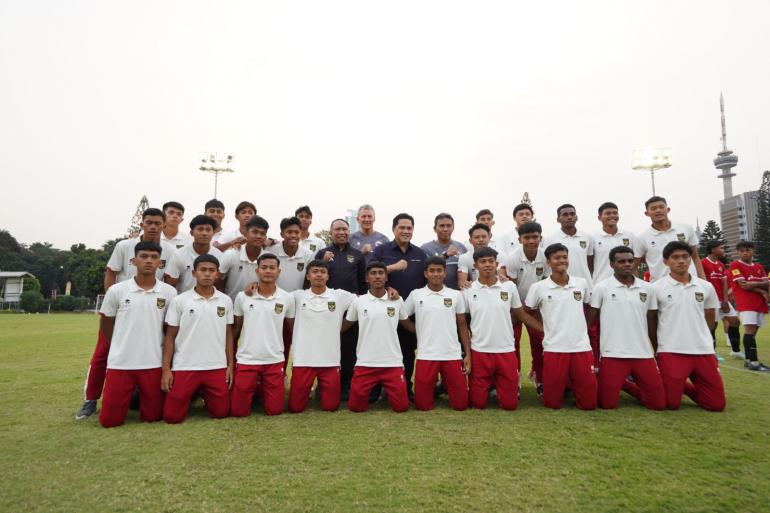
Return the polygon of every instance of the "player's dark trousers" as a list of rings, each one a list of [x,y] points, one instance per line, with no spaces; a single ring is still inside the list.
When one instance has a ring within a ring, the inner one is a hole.
[[[664,410],[666,405],[664,387],[656,362],[654,358],[626,358],[602,357],[598,379],[598,398],[599,406],[604,409],[615,409],[618,405],[621,389],[633,396],[649,409],[656,410]],[[629,375],[633,376],[634,382],[626,381]]]
[[[99,329],[97,339],[97,343],[92,356],[88,370],[85,387],[85,400],[97,400],[101,397],[105,382],[105,378],[110,345]]]
[[[410,392],[412,389],[412,381],[415,359],[415,353],[417,345],[416,335],[406,330],[399,325],[397,332],[403,358],[404,372],[407,388]]]
[[[192,396],[200,387],[209,416],[213,418],[223,418],[228,415],[230,408],[230,393],[226,380],[226,369],[214,369],[212,370],[184,371],[174,371],[171,389],[166,395],[163,413],[164,420],[168,423],[179,423],[185,420],[188,412]]]
[[[706,410],[719,412],[724,410],[726,403],[723,383],[716,358],[714,354],[696,355],[673,353],[658,353],[658,362],[666,396],[666,405],[668,409],[679,409],[683,393],[687,395],[697,404]]]
[[[106,375],[103,400],[99,418],[101,425],[107,428],[119,426],[124,423],[127,415],[132,394],[137,386],[139,390],[140,402],[139,412],[141,420],[147,422],[160,421],[162,416],[164,396],[160,388],[161,367],[151,369],[131,370],[108,369]]]
[[[341,355],[340,378],[340,386],[342,391],[349,391],[356,361],[356,353],[358,333],[358,326],[356,322],[349,330],[341,334]]]
[[[573,353],[549,352],[544,352],[543,387],[543,405],[549,408],[558,409],[562,407],[564,393],[568,383],[575,397],[577,408],[585,410],[594,410],[597,405],[597,381],[593,369],[594,356],[592,351],[586,351]]]

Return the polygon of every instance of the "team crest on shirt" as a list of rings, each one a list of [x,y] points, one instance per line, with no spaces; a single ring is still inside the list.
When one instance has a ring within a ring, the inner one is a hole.
[[[166,265],[166,261],[165,259],[161,259],[160,262],[160,269],[165,269]]]
[[[310,244],[309,246],[311,251],[316,251],[316,245],[314,244]]]
[[[630,239],[628,238],[623,238],[622,240],[622,244],[625,246],[629,246],[630,244]]]
[[[296,268],[297,266],[297,271],[303,271],[304,269],[304,262],[298,262]]]
[[[176,244],[176,249],[179,249],[184,247],[184,244],[178,244],[177,246]]]
[[[686,238],[685,234],[683,233],[677,233],[677,240],[681,242],[684,242]]]
[[[279,303],[277,303],[274,308],[275,313],[277,314],[281,314],[283,311],[284,305]]]
[[[354,263],[355,259],[354,255],[350,254],[346,256],[346,258],[349,263]]]
[[[733,276],[737,276],[741,274],[741,271],[738,269],[733,269],[732,272]]]
[[[156,305],[158,309],[164,309],[166,305],[166,299],[164,298],[157,298],[156,301]]]
[[[587,247],[587,242],[582,240],[578,242],[580,243],[579,244],[582,249],[586,249]]]
[[[334,301],[328,301],[327,304],[328,309],[330,312],[334,312],[336,309],[336,302]]]
[[[643,292],[639,292],[639,298],[641,302],[645,302],[646,301],[648,296],[647,293]]]
[[[508,292],[504,291],[501,291],[500,293],[500,297],[502,301],[508,301],[509,297],[509,296]]]
[[[573,294],[573,296],[576,301],[582,301],[583,297],[582,291],[574,291]]]
[[[217,309],[217,315],[220,317],[224,317],[226,309],[222,306],[218,306]]]
[[[452,298],[444,298],[443,302],[445,307],[449,308],[451,307],[453,303]]]
[[[544,273],[544,268],[542,267],[537,267],[535,271],[536,276],[538,277],[542,277]],[[523,269],[522,270],[523,272]]]
[[[703,302],[704,300],[704,294],[701,292],[695,292],[695,298],[697,302]]]
[[[387,307],[387,315],[390,317],[394,317],[395,315],[395,307]]]

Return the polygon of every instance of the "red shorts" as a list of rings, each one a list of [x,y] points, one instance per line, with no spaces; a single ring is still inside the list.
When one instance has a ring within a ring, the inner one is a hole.
[[[323,411],[334,411],[338,409],[340,402],[340,367],[300,367],[294,366],[292,369],[288,408],[291,413],[298,413],[304,411],[307,407],[312,386],[314,380],[317,379],[321,405]]]
[[[447,390],[450,406],[456,410],[466,410],[468,405],[468,385],[466,377],[462,371],[462,360],[437,361],[417,359],[415,365],[414,388],[414,398],[415,408],[419,410],[431,410],[434,406],[434,391],[439,372]]]
[[[278,363],[257,365],[236,364],[234,382],[230,400],[232,416],[241,417],[250,415],[253,396],[261,381],[264,410],[267,415],[277,415],[282,413],[284,408],[284,362],[276,362]]]
[[[563,397],[568,383],[575,397],[577,408],[585,410],[594,410],[597,405],[597,381],[593,370],[594,356],[592,351],[571,353],[544,352],[543,385],[543,404],[549,408],[560,409],[563,404]]]
[[[188,412],[192,395],[201,387],[209,417],[222,418],[228,416],[230,405],[229,391],[226,381],[226,369],[215,369],[213,370],[181,371],[173,371],[173,382],[170,390],[166,395],[163,413],[164,420],[168,423],[178,423],[184,421]]]
[[[515,352],[497,353],[488,353],[471,350],[470,399],[470,403],[473,408],[482,409],[486,407],[490,387],[494,385],[497,395],[499,405],[502,409],[513,410],[518,407],[518,363]]]
[[[690,397],[701,407],[710,411],[723,411],[726,405],[726,401],[723,382],[719,370],[716,358],[714,354],[696,355],[673,353],[658,353],[658,361],[666,398],[666,408],[671,409],[679,409],[683,392]],[[687,382],[688,377],[692,383]]]
[[[385,390],[392,410],[399,413],[407,411],[409,404],[407,389],[403,367],[373,367],[355,366],[348,402],[349,409],[354,412],[367,412],[370,390],[380,382]]]
[[[618,405],[621,388],[640,401],[645,407],[655,410],[665,410],[665,396],[663,384],[656,362],[654,358],[626,358],[602,357],[598,378],[598,402],[600,407],[606,409],[614,409]],[[629,375],[633,376],[634,383],[625,380]]]
[[[152,422],[161,420],[163,411],[163,394],[160,388],[161,374],[161,367],[152,369],[130,370],[107,369],[102,407],[99,417],[100,424],[106,428],[120,426],[125,422],[132,394],[135,388],[139,388],[140,405],[139,409],[141,421]]]
[[[105,382],[105,377],[110,346],[100,329],[97,336],[97,343],[92,356],[88,370],[85,388],[85,400],[97,400],[101,397]],[[101,318],[104,315],[100,314]]]

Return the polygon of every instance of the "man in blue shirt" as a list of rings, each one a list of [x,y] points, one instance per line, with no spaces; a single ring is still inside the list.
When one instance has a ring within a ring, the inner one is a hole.
[[[457,279],[457,258],[468,250],[462,242],[452,239],[452,234],[455,228],[455,221],[453,217],[445,212],[441,212],[433,221],[433,231],[436,232],[436,239],[425,243],[420,247],[429,257],[434,256],[443,258],[446,263],[446,277],[443,284],[452,289],[458,290]]]
[[[374,230],[375,213],[373,205],[365,204],[358,208],[357,219],[360,229],[356,232],[350,235],[350,245],[361,252],[364,256],[366,263],[370,262],[374,250],[381,245],[386,244],[388,240],[387,236]]]

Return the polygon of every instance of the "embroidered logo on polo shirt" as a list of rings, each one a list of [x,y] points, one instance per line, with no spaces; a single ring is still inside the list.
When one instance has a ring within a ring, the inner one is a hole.
[[[366,317],[368,316],[368,309],[364,309],[363,312],[363,316]]]
[[[123,307],[126,308],[130,307],[131,306],[131,302],[129,298],[126,298],[123,302]]]
[[[395,307],[387,307],[387,313],[388,317],[394,317],[395,315]]]
[[[349,263],[354,263],[355,259],[354,255],[349,254],[346,258]]]
[[[647,293],[643,292],[639,292],[639,298],[641,302],[645,302],[646,301],[648,296]]]
[[[189,315],[191,316],[195,315],[195,310],[191,308],[189,311]]]
[[[328,309],[330,312],[334,312],[336,309],[336,302],[334,301],[329,301],[327,304]]]
[[[472,297],[473,300],[477,300],[477,294],[474,293]]]
[[[579,244],[582,249],[586,249],[587,247],[587,242],[582,240],[578,242],[580,243]]]
[[[217,315],[220,317],[224,317],[226,309],[222,306],[218,306],[217,309]]]
[[[704,294],[701,292],[695,292],[695,298],[697,302],[703,302],[704,300]]]
[[[656,244],[655,241],[650,241],[650,245],[653,246],[657,245]]]
[[[238,271],[242,271],[243,269],[243,265],[239,265]]]
[[[275,313],[278,314],[282,313],[283,309],[283,304],[277,303],[274,308]]]
[[[452,306],[453,303],[452,298],[446,298],[443,300],[444,306],[448,308]]]
[[[251,312],[254,308],[254,304],[252,303],[253,304],[249,304],[249,309]]]
[[[623,237],[622,242],[624,246],[629,246],[630,244],[630,239],[628,238],[624,238]]]
[[[303,302],[301,306],[302,309],[305,309],[306,307],[306,302]]]
[[[509,296],[508,292],[504,291],[501,291],[500,293],[500,297],[502,301],[508,301],[509,297]]]
[[[166,304],[166,299],[164,298],[157,298],[156,301],[156,305],[158,309],[162,309],[165,308]]]
[[[577,301],[581,301],[583,297],[582,291],[574,291],[573,294],[573,298]]]
[[[304,268],[304,262],[298,262],[296,268],[297,266],[297,271],[302,271]]]
[[[617,298],[615,293],[611,293],[611,298],[612,300],[616,300]]]
[[[537,267],[535,271],[536,276],[539,277],[543,276],[544,272],[544,268],[542,267]],[[522,270],[523,272],[523,269]]]
[[[311,251],[316,251],[316,245],[314,244],[310,244],[309,247]]]
[[[165,259],[161,259],[160,262],[161,262],[160,267],[160,269],[165,269],[166,265],[166,261]]]
[[[677,233],[677,237],[678,241],[684,242],[686,238],[684,233]]]
[[[177,244],[176,247],[176,249],[179,249],[184,247],[184,244]]]

